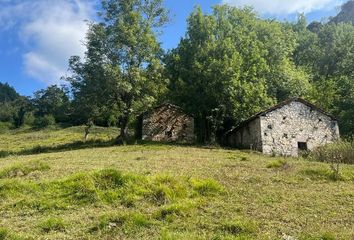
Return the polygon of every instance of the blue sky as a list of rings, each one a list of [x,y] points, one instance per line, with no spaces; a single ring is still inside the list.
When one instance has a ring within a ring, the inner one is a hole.
[[[7,82],[23,95],[30,95],[35,91],[52,84],[60,84],[60,77],[66,74],[68,57],[72,55],[82,55],[85,49],[82,43],[88,26],[83,20],[94,20],[97,12],[97,0],[0,0],[0,82]],[[200,5],[205,13],[211,13],[213,5],[222,4],[228,4],[234,6],[252,6],[264,18],[270,17],[282,20],[286,19],[291,21],[295,20],[298,13],[305,13],[309,20],[325,20],[330,16],[335,15],[340,5],[345,0],[165,0],[165,5],[171,11],[172,21],[164,29],[164,33],[159,37],[163,47],[169,49],[176,46],[185,33],[186,27],[186,19],[196,5]]]

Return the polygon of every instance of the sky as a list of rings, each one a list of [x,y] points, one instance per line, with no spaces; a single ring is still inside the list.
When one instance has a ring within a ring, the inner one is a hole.
[[[73,55],[83,56],[85,49],[83,43],[87,29],[87,21],[97,21],[97,12],[99,7],[98,0],[0,0],[0,82],[7,82],[23,95],[30,96],[35,91],[53,84],[60,84],[64,83],[60,78],[67,75],[68,61],[69,57]],[[158,37],[165,50],[176,47],[186,31],[186,19],[193,10],[195,6],[199,5],[205,13],[210,13],[213,5],[226,4],[238,7],[251,6],[264,18],[275,18],[281,20],[295,21],[298,13],[305,13],[309,21],[324,21],[337,13],[344,0],[164,0],[165,7],[170,10],[171,22],[164,28],[163,34]]]

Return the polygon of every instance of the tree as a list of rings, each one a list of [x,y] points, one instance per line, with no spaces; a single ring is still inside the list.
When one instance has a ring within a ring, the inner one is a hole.
[[[13,122],[15,127],[17,128],[21,127],[24,123],[26,113],[30,112],[32,110],[32,106],[30,101],[28,98],[24,97],[21,97],[17,99],[12,103],[15,107],[15,111],[13,117]]]
[[[203,142],[213,141],[214,137],[231,128],[226,123],[236,124],[279,100],[293,96],[301,96],[307,93],[308,77],[305,72],[297,68],[290,57],[296,45],[295,35],[291,28],[271,20],[262,20],[249,8],[241,9],[225,6],[216,6],[212,15],[204,15],[199,7],[189,16],[186,36],[182,39],[177,48],[172,50],[166,60],[166,65],[170,80],[169,88],[172,101],[180,105],[196,117],[199,139]],[[291,85],[294,89],[289,90],[287,85]]]
[[[45,89],[40,90],[34,93],[34,98],[32,99],[33,105],[35,108],[35,114],[39,117],[43,117],[47,115],[51,115],[55,118],[56,122],[64,122],[69,120],[69,112],[70,102],[66,92],[64,88],[60,88],[56,85],[52,85]]]
[[[354,27],[350,24],[346,24],[340,23],[338,24],[330,23],[317,27],[315,31],[311,31],[310,24],[306,29],[297,30],[298,45],[294,53],[294,61],[297,66],[306,70],[311,77],[312,89],[310,97],[318,106],[338,117],[342,135],[346,136],[350,136],[354,134],[353,112],[354,106]]]
[[[99,114],[104,109],[114,109],[118,117],[118,123],[120,127],[120,134],[117,139],[118,142],[126,142],[128,124],[133,116],[143,111],[155,101],[157,94],[164,85],[162,74],[163,70],[161,61],[162,53],[161,47],[156,38],[158,31],[167,21],[167,12],[162,5],[162,0],[103,0],[101,15],[103,19],[101,23],[91,25],[87,38],[88,50],[83,64],[79,58],[71,58],[71,66],[74,76],[69,79],[74,87],[76,96],[82,95],[82,99],[89,112],[96,110]],[[96,101],[97,97],[85,98],[92,93],[93,88],[100,99]]]
[[[0,104],[3,103],[11,102],[19,98],[20,96],[13,87],[12,87],[7,83],[4,84],[0,82]]]

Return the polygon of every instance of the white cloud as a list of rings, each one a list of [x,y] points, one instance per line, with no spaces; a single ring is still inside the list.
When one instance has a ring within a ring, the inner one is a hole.
[[[262,14],[282,15],[286,15],[296,13],[308,13],[313,11],[320,10],[328,8],[334,8],[338,5],[344,1],[342,0],[222,0],[222,3],[240,7],[246,6],[250,6],[254,8],[258,12]]]
[[[70,56],[75,55],[83,56],[85,49],[82,43],[88,28],[84,20],[90,19],[93,14],[92,1],[82,0],[34,0],[17,1],[7,4],[4,0],[0,0],[0,5],[4,4],[0,11],[0,26],[4,30],[11,28],[18,31],[18,35],[26,50],[23,56],[23,66],[26,73],[35,79],[49,84],[58,83],[61,76],[65,75],[68,67],[68,60]]]

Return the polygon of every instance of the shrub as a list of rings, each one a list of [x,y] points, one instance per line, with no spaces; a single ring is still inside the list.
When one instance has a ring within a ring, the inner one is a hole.
[[[33,123],[34,127],[39,129],[44,128],[55,125],[55,118],[51,115],[44,115],[46,116],[36,118]]]
[[[10,155],[11,154],[7,151],[0,151],[0,158],[4,158]]]
[[[26,125],[29,126],[33,126],[36,119],[33,112],[28,112],[26,113],[25,113],[23,122],[25,126]]]
[[[38,225],[40,229],[44,232],[59,231],[64,231],[65,229],[65,222],[61,219],[59,218],[51,217],[42,222]]]
[[[335,163],[354,164],[354,140],[350,140],[352,141],[339,141],[335,143],[322,146],[319,147],[313,150],[308,157],[313,160],[330,163]]]

